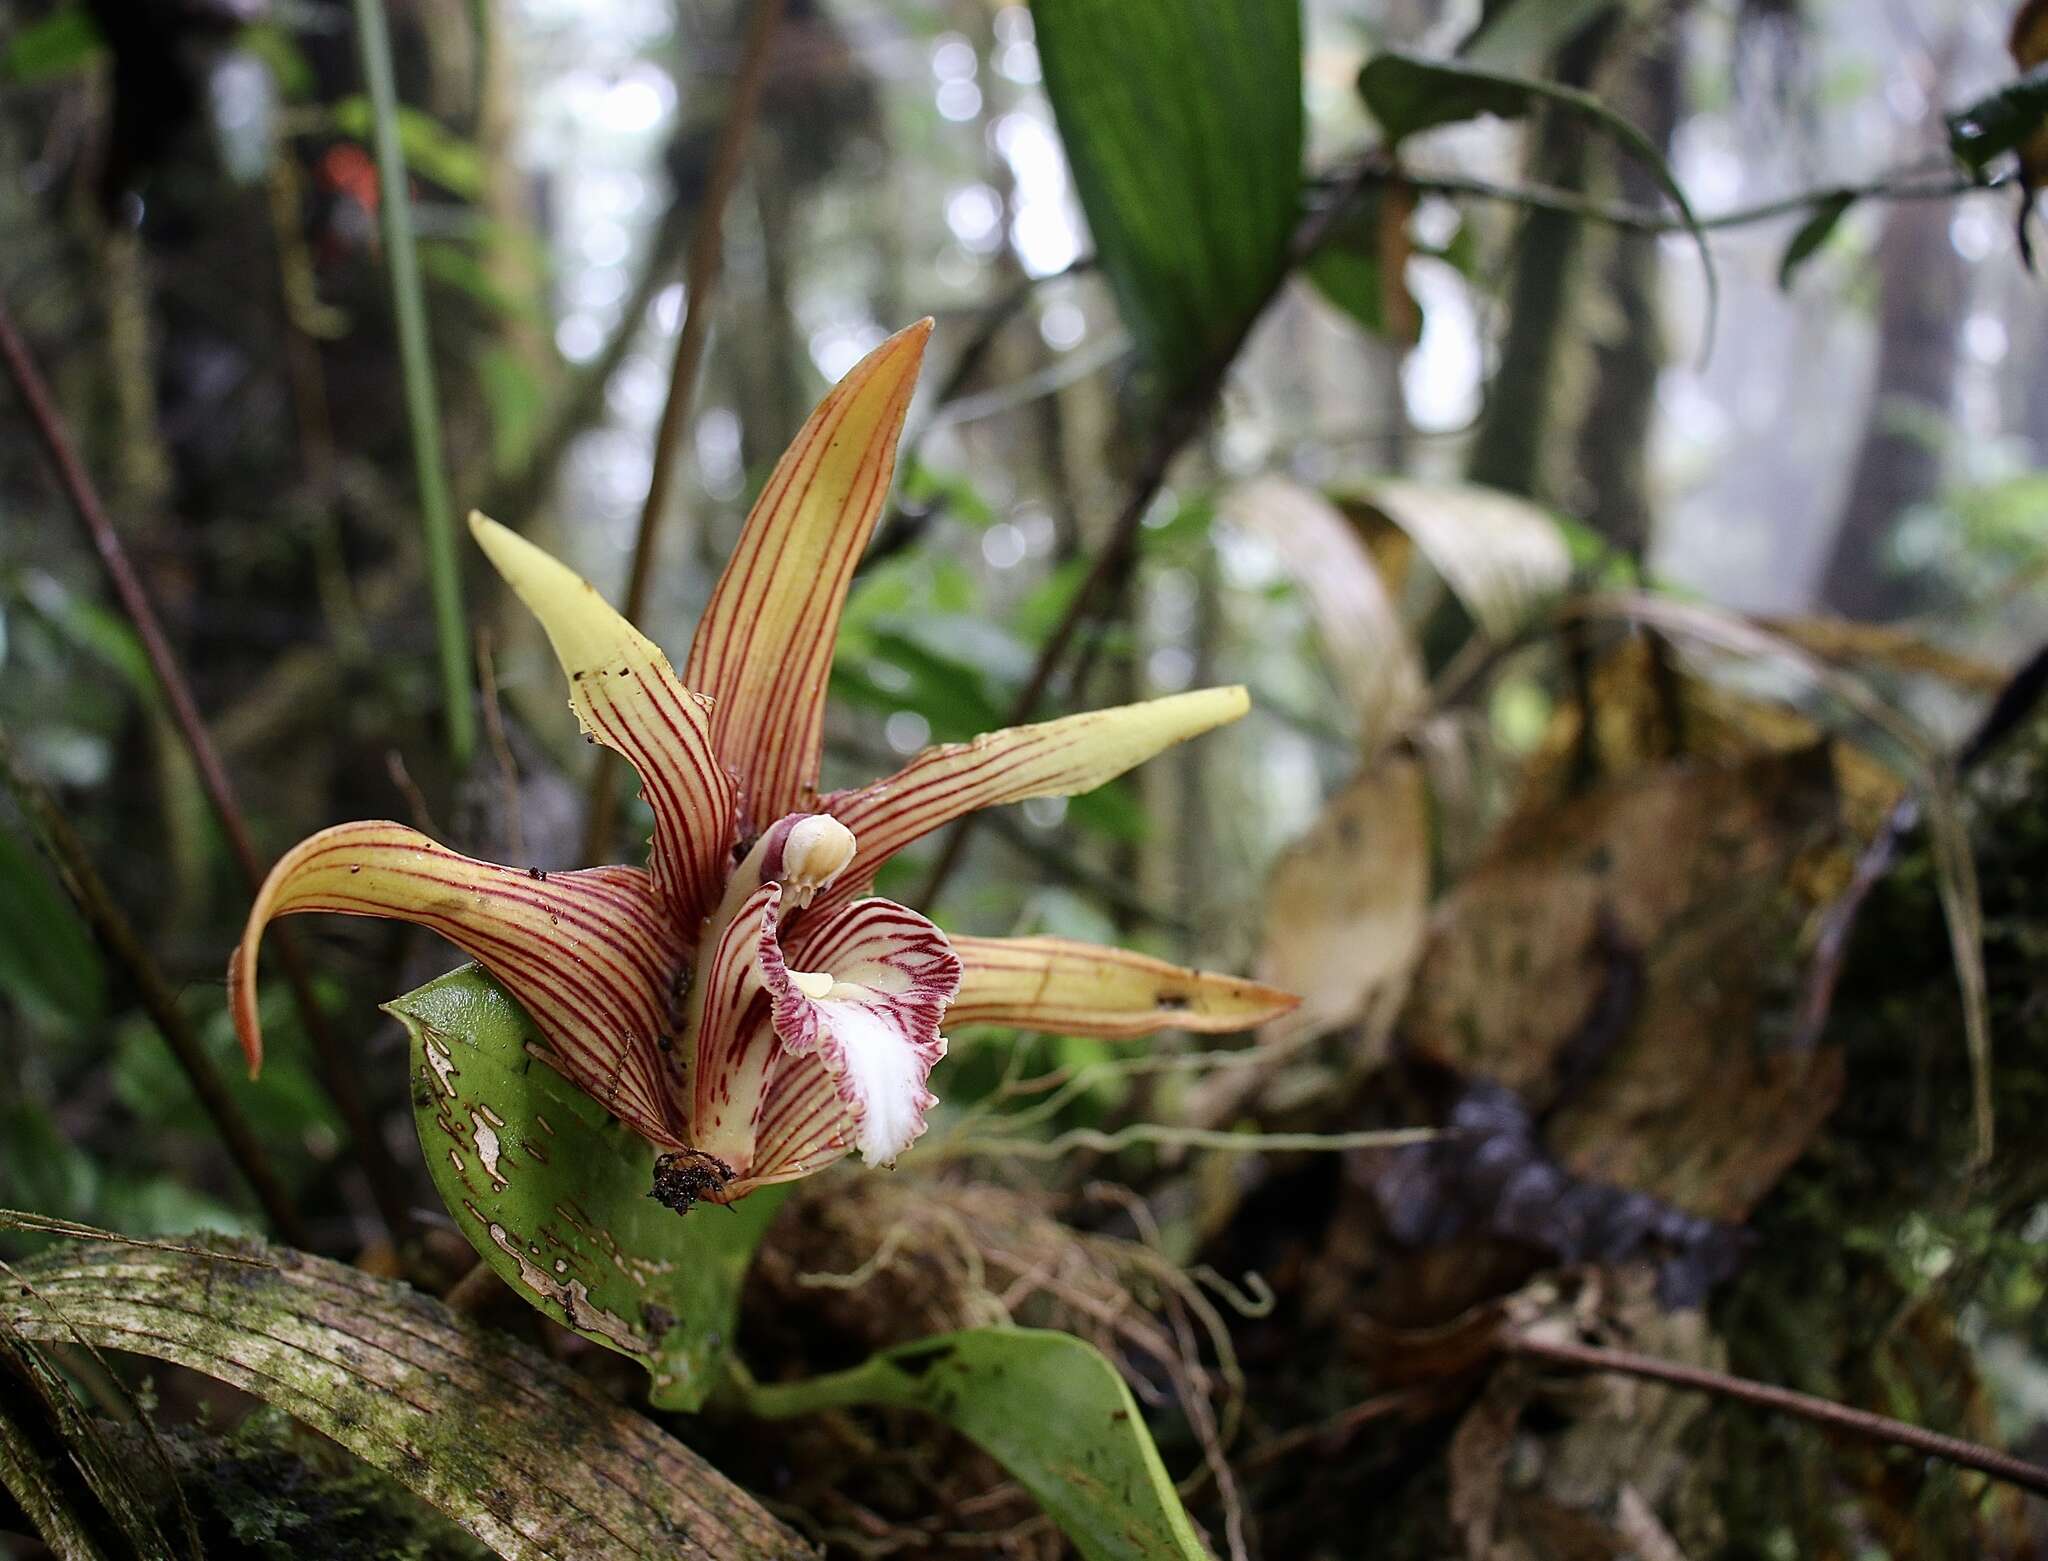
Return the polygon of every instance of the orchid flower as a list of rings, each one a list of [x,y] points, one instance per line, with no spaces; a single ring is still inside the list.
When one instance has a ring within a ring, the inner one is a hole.
[[[816,793],[828,667],[854,565],[878,521],[931,321],[884,341],[827,395],[775,469],[706,608],[680,678],[665,655],[572,571],[491,519],[471,515],[473,537],[543,627],[569,679],[570,702],[587,737],[630,760],[655,819],[650,864],[546,873],[469,859],[394,821],[346,823],[313,835],[282,858],[262,885],[229,971],[233,1016],[253,1073],[262,1056],[255,988],[258,942],[273,917],[317,911],[401,919],[436,931],[482,965],[526,1010],[546,1044],[543,1059],[659,1150],[654,1195],[680,1209],[808,1175],[850,1152],[889,1165],[925,1130],[944,1019],[1120,1037],[1157,1029],[1240,1030],[1288,1009],[1295,1000],[1269,987],[1057,938],[948,938],[925,917],[881,898],[859,898],[884,862],[925,835],[978,808],[1090,790],[1174,743],[1235,719],[1248,708],[1242,688],[1213,688],[992,733],[966,744],[929,748],[877,783],[823,797]]]

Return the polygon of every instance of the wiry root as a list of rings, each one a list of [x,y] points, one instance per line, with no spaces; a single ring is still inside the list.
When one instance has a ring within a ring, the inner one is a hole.
[[[757,1259],[742,1316],[772,1321],[773,1345],[748,1352],[758,1359],[804,1359],[819,1369],[851,1363],[878,1349],[938,1332],[1008,1323],[1064,1330],[1091,1341],[1115,1362],[1147,1407],[1175,1406],[1205,1453],[1195,1481],[1216,1484],[1234,1557],[1245,1555],[1238,1501],[1224,1452],[1238,1420],[1244,1390],[1227,1327],[1201,1276],[1186,1273],[1165,1255],[1147,1207],[1126,1189],[1100,1184],[1087,1189],[1088,1202],[1116,1204],[1138,1240],[1078,1232],[1052,1217],[1042,1199],[995,1186],[938,1186],[919,1177],[830,1178],[800,1191]],[[892,1554],[977,1547],[1015,1555],[1037,1555],[1047,1539],[1034,1508],[985,1461],[950,1451],[920,1470],[898,1469],[921,1488],[930,1525],[907,1516],[919,1508],[887,1502],[874,1464],[856,1474],[847,1464],[849,1426],[841,1426],[833,1448],[810,1448],[789,1464],[816,1470],[820,1488],[839,1491],[835,1538],[859,1531],[861,1553]],[[1254,1278],[1249,1298],[1219,1280],[1217,1290],[1232,1309],[1257,1309],[1263,1289]]]

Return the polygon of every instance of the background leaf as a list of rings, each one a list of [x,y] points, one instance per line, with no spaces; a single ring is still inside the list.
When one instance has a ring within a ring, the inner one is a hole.
[[[1612,6],[1614,0],[1523,0],[1490,8],[1459,53],[1471,65],[1501,70],[1533,69],[1556,54],[1574,36]]]
[[[64,1249],[21,1265],[0,1302],[0,1319],[34,1340],[83,1342],[172,1362],[233,1385],[291,1414],[397,1480],[504,1557],[529,1558],[708,1555],[740,1561],[808,1557],[811,1550],[700,1457],[538,1352],[460,1320],[436,1300],[342,1265],[284,1248],[248,1242],[218,1254],[133,1248]]]
[[[1169,389],[1195,379],[1225,354],[1283,277],[1296,216],[1303,137],[1300,13],[1296,0],[1034,0],[1033,12],[1046,85],[1102,267],[1115,289],[1124,318]]]
[[[2017,150],[2048,123],[2048,65],[2041,65],[1960,111],[1947,115],[1950,148],[1956,157],[1972,170],[1981,172],[2001,154]]]
[[[765,1188],[727,1210],[707,1205],[680,1216],[650,1197],[655,1149],[526,1049],[541,1040],[520,1007],[476,966],[465,966],[385,1005],[409,1030],[416,1124],[427,1164],[448,1211],[478,1252],[513,1290],[584,1337],[639,1361],[653,1377],[650,1398],[658,1408],[695,1410],[716,1381],[733,1332],[740,1282],[786,1189]]]
[[[859,1367],[798,1383],[754,1386],[748,1392],[751,1410],[772,1419],[861,1404],[917,1409],[939,1416],[995,1458],[1038,1499],[1087,1561],[1201,1561],[1205,1555],[1127,1387],[1107,1358],[1092,1345],[1071,1335],[1039,1329],[966,1329],[877,1354]]]
[[[1829,239],[1844,216],[1855,203],[1855,196],[1843,191],[1830,196],[1816,205],[1788,243],[1779,267],[1778,280],[1781,289],[1789,290],[1797,272]]]
[[[1672,202],[1699,252],[1709,288],[1709,340],[1718,303],[1718,279],[1703,229],[1667,160],[1654,142],[1592,94],[1554,82],[1503,73],[1461,61],[1426,57],[1399,50],[1385,50],[1371,57],[1360,71],[1359,92],[1393,146],[1414,133],[1487,115],[1517,120],[1544,103],[1580,118],[1615,141],[1648,170]]]
[[[86,1024],[104,1016],[106,1005],[106,974],[99,950],[73,908],[49,878],[39,857],[9,834],[0,834],[0,992],[38,1007],[50,1015]]]
[[[1389,479],[1358,486],[1342,497],[1396,526],[1415,543],[1488,637],[1499,642],[1510,638],[1567,585],[1572,565],[1569,550],[1557,521],[1543,508],[1513,495],[1476,485]]]
[[[66,5],[31,25],[22,27],[7,44],[0,73],[9,82],[26,83],[41,81],[79,71],[99,58],[106,45],[89,11],[82,5]]]

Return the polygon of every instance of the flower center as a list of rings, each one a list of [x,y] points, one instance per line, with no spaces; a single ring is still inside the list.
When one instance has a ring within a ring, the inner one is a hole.
[[[827,815],[798,816],[777,843],[776,836],[782,824],[772,827],[756,850],[765,851],[757,882],[748,885],[748,893],[761,882],[778,881],[783,885],[785,901],[793,908],[807,906],[818,891],[828,886],[851,861],[857,848],[854,835],[844,824]],[[745,864],[735,880],[746,880]]]
[[[793,970],[788,972],[790,980],[799,990],[812,999],[822,999],[829,994],[836,983],[833,976],[826,972],[806,972]]]

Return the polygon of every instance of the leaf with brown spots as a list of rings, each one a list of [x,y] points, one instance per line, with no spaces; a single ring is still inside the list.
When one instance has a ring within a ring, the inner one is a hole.
[[[650,1400],[659,1408],[695,1410],[717,1380],[735,1325],[739,1288],[755,1247],[780,1203],[783,1188],[757,1190],[728,1209],[704,1206],[680,1216],[654,1199],[656,1149],[542,1060],[543,1043],[525,1013],[480,969],[468,965],[385,1005],[409,1030],[415,1119],[426,1162],[451,1216],[485,1261],[513,1290],[587,1339],[638,1360],[651,1374]]]

